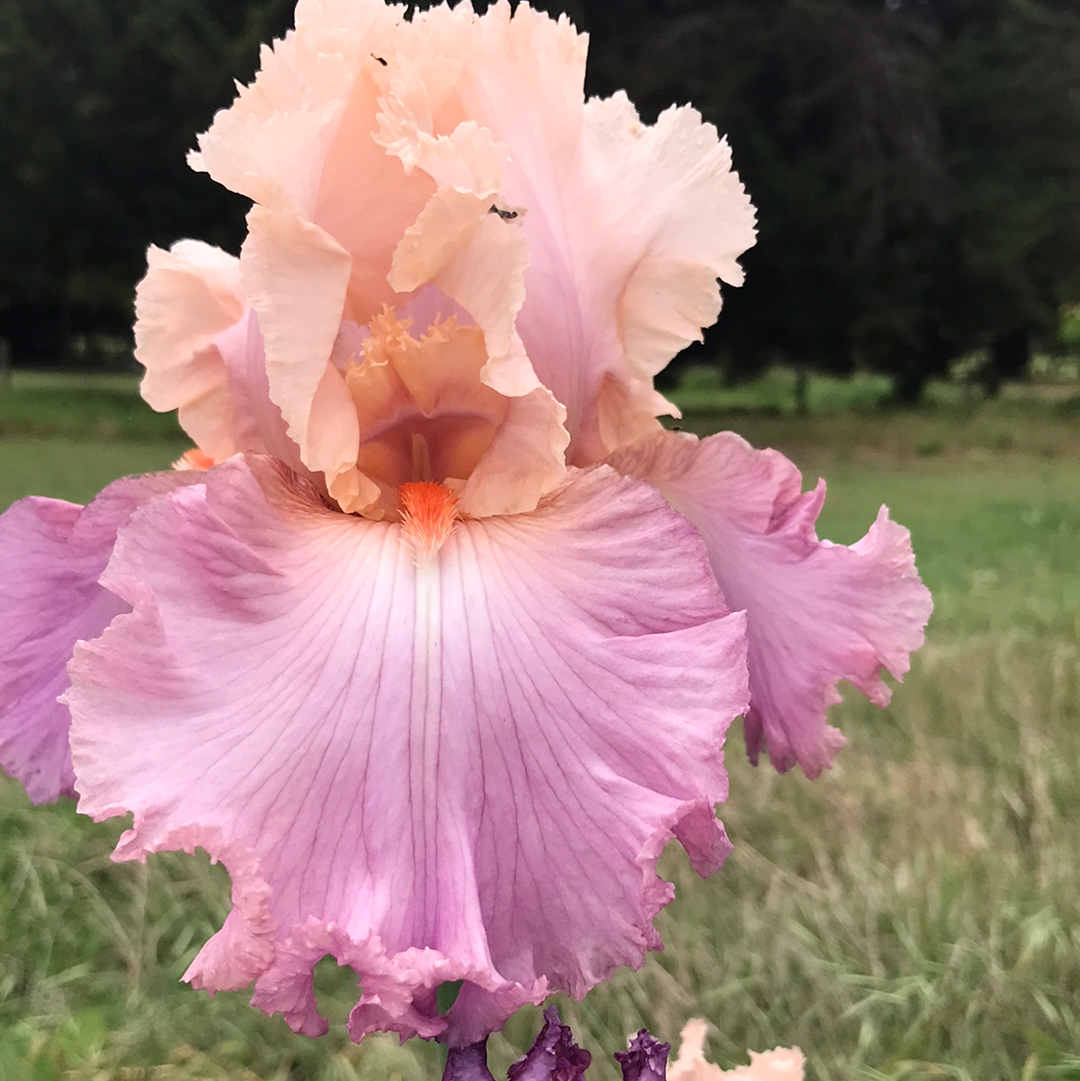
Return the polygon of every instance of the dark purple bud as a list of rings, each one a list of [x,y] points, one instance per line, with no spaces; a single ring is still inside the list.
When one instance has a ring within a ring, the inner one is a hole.
[[[446,1065],[443,1076],[443,1081],[495,1081],[487,1066],[487,1038],[471,1045],[449,1049]]]
[[[666,1081],[666,1068],[670,1045],[658,1041],[649,1034],[647,1030],[643,1029],[631,1041],[629,1050],[615,1053],[615,1057],[621,1067],[624,1081]]]
[[[544,1012],[545,1024],[531,1048],[523,1058],[508,1069],[508,1081],[585,1081],[584,1072],[591,1062],[590,1053],[575,1045],[570,1027],[562,1025],[556,1007],[550,1006]]]

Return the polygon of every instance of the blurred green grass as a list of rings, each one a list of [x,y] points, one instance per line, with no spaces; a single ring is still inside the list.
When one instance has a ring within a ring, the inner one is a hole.
[[[125,374],[81,375],[15,371],[6,384],[0,384],[0,439],[40,438],[65,438],[104,442],[114,441],[175,443],[182,436],[174,415],[156,413],[144,404],[138,394],[138,376]]]
[[[814,380],[809,417],[775,404],[791,387],[780,372],[733,404],[684,390],[685,425],[703,431],[724,425],[793,454],[810,483],[822,472],[831,483],[820,533],[843,542],[862,534],[882,501],[913,531],[920,568],[937,599],[928,642],[893,705],[882,712],[850,698],[832,718],[850,739],[834,770],[814,783],[747,765],[737,732],[730,743],[731,796],[722,814],[737,847],[726,869],[705,883],[673,852],[664,857],[680,896],[659,918],[667,949],[578,1003],[559,1004],[595,1057],[593,1081],[614,1081],[609,1053],[642,1023],[671,1040],[688,1017],[702,1013],[715,1023],[710,1056],[727,1067],[745,1060],[745,1048],[800,1043],[818,1079],[1080,1079],[1080,928],[1076,860],[1080,842],[1080,594],[1080,448],[1074,392],[1038,387],[999,402],[979,402],[956,388],[936,387],[928,409],[915,413],[888,409],[871,381],[842,388]],[[322,1042],[303,1039],[247,1006],[242,992],[209,998],[178,983],[179,975],[228,910],[227,876],[201,859],[162,854],[144,866],[113,866],[107,856],[123,826],[83,822],[70,804],[32,809],[14,784],[0,783],[0,1073],[4,1081],[120,1081],[420,1079],[440,1076],[438,1048],[374,1038],[357,1049],[341,1037],[350,1001],[349,976],[323,961],[316,982],[333,1030]],[[133,383],[72,391],[79,399],[113,403],[72,418],[69,388],[31,381],[15,388],[31,405],[0,404],[0,505],[30,491],[83,500],[116,474],[165,467],[186,445],[166,417],[153,437],[138,437]],[[519,1055],[538,1027],[537,1011],[522,1011],[491,1044],[498,1068]]]

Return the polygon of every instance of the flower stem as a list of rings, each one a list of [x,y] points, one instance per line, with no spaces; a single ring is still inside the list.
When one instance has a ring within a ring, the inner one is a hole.
[[[447,1061],[443,1076],[443,1081],[495,1081],[487,1066],[487,1038],[478,1042],[464,1047],[449,1048]]]

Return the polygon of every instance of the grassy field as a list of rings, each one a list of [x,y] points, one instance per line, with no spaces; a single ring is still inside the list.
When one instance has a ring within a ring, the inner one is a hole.
[[[562,1011],[598,1060],[588,1076],[603,1081],[617,1076],[607,1055],[641,1024],[674,1039],[687,1017],[702,1013],[714,1023],[710,1055],[726,1067],[745,1060],[745,1048],[798,1042],[819,1081],[1080,1079],[1080,574],[1080,390],[1034,387],[989,404],[943,386],[920,413],[889,411],[874,381],[813,384],[810,416],[794,417],[784,375],[731,395],[697,374],[680,395],[689,429],[731,428],[791,453],[811,482],[821,472],[831,483],[821,535],[850,542],[864,530],[882,501],[913,531],[921,571],[937,598],[928,642],[893,707],[881,712],[851,698],[834,715],[850,741],[832,772],[815,782],[747,766],[737,732],[730,743],[731,798],[722,813],[737,847],[726,869],[709,882],[697,879],[674,852],[665,858],[680,895],[659,921],[668,949]],[[0,1079],[36,1081],[334,1081],[438,1078],[438,1048],[372,1038],[356,1049],[335,1029],[322,1042],[302,1039],[247,1006],[243,993],[210,999],[179,984],[179,974],[228,909],[226,876],[196,859],[165,855],[144,866],[113,866],[107,856],[122,826],[82,822],[70,804],[34,810],[12,783],[0,784]],[[164,467],[185,445],[168,419],[142,416],[129,381],[71,387],[38,378],[0,389],[0,505],[30,491],[81,499],[118,473]],[[317,973],[321,1001],[332,1022],[342,1022],[351,1000],[348,976],[323,961]],[[497,1067],[512,1061],[536,1031],[538,1015],[525,1010],[492,1043]]]

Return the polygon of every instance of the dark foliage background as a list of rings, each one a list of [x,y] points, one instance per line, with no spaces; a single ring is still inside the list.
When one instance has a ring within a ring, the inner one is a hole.
[[[738,167],[759,209],[760,243],[745,258],[747,285],[729,294],[720,326],[688,359],[716,361],[730,381],[752,377],[777,360],[807,371],[877,370],[889,374],[900,399],[917,401],[927,378],[945,372],[954,358],[983,350],[979,377],[989,393],[1025,372],[1033,347],[1054,347],[1062,305],[1080,300],[1080,0],[539,0],[537,6],[566,12],[592,36],[590,94],[626,87],[648,121],[671,102],[692,102],[731,139]],[[254,72],[259,42],[283,33],[292,20],[288,0],[0,0],[0,329],[19,364],[104,364],[105,344],[123,340],[146,245],[193,235],[237,249],[245,206],[182,164],[195,135],[232,96],[231,80]]]

